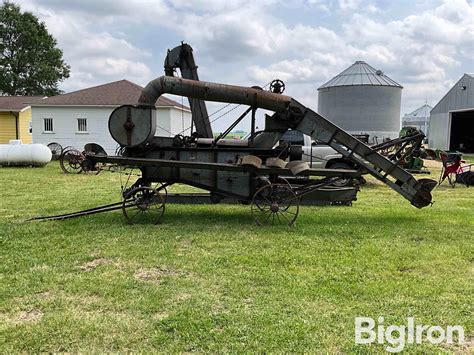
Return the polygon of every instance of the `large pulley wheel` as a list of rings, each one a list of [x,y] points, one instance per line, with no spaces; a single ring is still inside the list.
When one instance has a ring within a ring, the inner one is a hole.
[[[293,225],[299,213],[299,201],[297,196],[288,184],[268,184],[258,189],[253,196],[251,207],[252,214],[258,226],[259,225]]]
[[[115,109],[110,115],[108,125],[110,134],[114,140],[122,146],[129,147],[134,147],[146,144],[148,142],[153,138],[156,130],[156,111],[154,107],[136,107],[129,105],[124,105]]]
[[[165,201],[161,193],[155,189],[148,187],[138,187],[129,191],[124,197],[122,208],[123,213],[126,219],[129,224],[140,224],[147,223],[158,224],[160,222],[165,210]]]
[[[60,161],[60,166],[63,172],[71,174],[78,174],[82,172],[83,168],[82,164],[85,158],[83,154],[79,151],[75,149],[68,149],[62,153],[59,159]]]

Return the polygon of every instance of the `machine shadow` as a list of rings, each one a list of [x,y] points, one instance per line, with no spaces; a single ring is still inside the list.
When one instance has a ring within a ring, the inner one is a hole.
[[[337,206],[339,207],[324,206],[313,208],[307,208],[303,206],[294,226],[288,228],[296,230],[301,227],[310,227],[314,230],[330,227],[351,229],[354,225],[365,226],[375,229],[379,227],[390,228],[399,228],[405,225],[424,224],[425,219],[419,216],[402,214],[382,215],[366,215],[339,213],[339,209],[345,209],[351,207]],[[244,206],[240,208],[224,208],[218,205],[208,205],[204,208],[189,209],[183,210],[182,205],[175,209],[171,207],[167,209],[160,223],[155,226],[160,227],[179,227],[183,229],[206,229],[220,226],[227,229],[242,228],[272,228],[272,226],[257,227],[251,212]],[[148,226],[147,224],[128,225],[121,211],[114,211],[108,213],[82,217],[68,221],[85,221],[96,224],[121,227],[128,226],[134,228]],[[325,210],[323,214],[319,214],[320,210]]]

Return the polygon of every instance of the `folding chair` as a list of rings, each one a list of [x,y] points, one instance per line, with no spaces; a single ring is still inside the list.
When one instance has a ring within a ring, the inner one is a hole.
[[[464,183],[468,188],[469,186],[467,179],[468,174],[474,164],[465,165],[461,165],[461,163],[465,163],[465,161],[461,160],[461,154],[455,153],[449,154],[443,151],[439,153],[442,163],[442,170],[440,176],[438,186],[447,178],[450,186],[455,187],[456,182],[460,182]]]

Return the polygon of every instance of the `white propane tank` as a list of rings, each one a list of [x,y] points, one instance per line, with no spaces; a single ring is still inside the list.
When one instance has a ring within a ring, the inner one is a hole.
[[[47,164],[51,161],[52,155],[51,151],[46,145],[40,144],[18,144],[18,141],[13,141],[12,144],[0,144],[0,166],[43,166]]]

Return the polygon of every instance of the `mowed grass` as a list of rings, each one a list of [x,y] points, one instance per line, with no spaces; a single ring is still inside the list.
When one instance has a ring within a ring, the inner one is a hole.
[[[354,345],[354,320],[355,316],[385,317],[384,325],[406,324],[406,317],[415,317],[416,324],[465,326],[467,345],[406,345],[409,352],[473,352],[474,188],[440,186],[434,190],[434,206],[419,210],[388,188],[369,178],[352,207],[302,207],[295,227],[256,227],[248,206],[228,205],[168,205],[162,225],[127,225],[120,211],[63,221],[25,222],[28,217],[74,211],[120,200],[120,179],[117,174],[103,173],[97,176],[63,174],[55,162],[44,168],[0,168],[0,349],[3,353],[25,351],[39,352],[76,351],[250,351],[382,352],[385,345]],[[437,180],[439,169],[434,169],[431,176]]]

